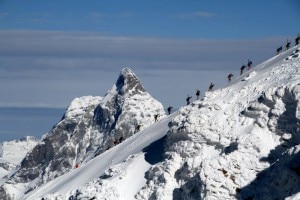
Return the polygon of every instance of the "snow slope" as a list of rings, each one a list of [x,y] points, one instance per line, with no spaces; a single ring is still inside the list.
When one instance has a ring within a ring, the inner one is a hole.
[[[150,169],[147,186],[142,189],[137,196],[138,199],[213,199],[283,199],[296,194],[300,192],[299,160],[300,142],[300,66],[299,47],[295,47],[264,62],[242,76],[233,81],[227,87],[211,92],[207,92],[202,100],[194,102],[191,106],[183,107],[171,123],[167,141],[168,142],[166,153],[170,158]]]
[[[96,179],[102,176],[106,170],[107,170],[111,167],[129,159],[130,160],[121,171],[128,169],[129,177],[126,182],[122,182],[123,187],[119,187],[120,183],[116,179],[111,182],[119,183],[117,185],[112,184],[116,191],[115,198],[118,199],[132,199],[136,191],[137,193],[136,187],[139,188],[146,182],[142,180],[136,181],[139,177],[144,177],[144,173],[149,169],[150,165],[146,163],[142,152],[144,148],[163,137],[167,132],[168,128],[168,124],[174,115],[174,114],[160,120],[160,121],[127,139],[122,143],[98,156],[89,162],[70,172],[44,185],[25,196],[24,199],[36,199],[44,196],[47,194],[51,194],[58,193],[55,195],[49,195],[48,198],[53,197],[61,199],[66,199],[75,190]],[[133,187],[128,187],[127,183],[133,184],[134,183],[143,183]],[[129,190],[133,190],[135,192],[128,193]],[[133,156],[131,159],[128,157]],[[121,191],[117,190],[121,188]]]
[[[294,47],[256,66],[251,70],[235,79],[226,87],[210,92],[206,92],[204,97],[188,106],[183,107],[177,112],[164,118],[140,132],[133,135],[126,140],[67,173],[29,192],[25,196],[21,193],[16,194],[15,199],[90,199],[143,199],[158,200],[181,199],[205,199],[209,200],[228,199],[282,199],[297,200],[300,194],[300,47]]]
[[[136,75],[128,68],[122,69],[116,82],[103,98],[101,97],[86,96],[74,99],[66,111],[61,121],[52,128],[49,133],[45,134],[42,139],[33,149],[30,153],[26,155],[15,172],[3,180],[4,184],[0,184],[0,198],[4,199],[20,197],[48,182],[78,167],[83,165],[90,160],[127,139],[138,131],[141,130],[154,123],[154,119],[153,115],[158,114],[162,117],[166,116],[162,104],[152,97],[146,90]]]

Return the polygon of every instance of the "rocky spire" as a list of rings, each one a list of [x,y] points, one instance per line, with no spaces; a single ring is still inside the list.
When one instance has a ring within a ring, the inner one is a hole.
[[[25,157],[16,173],[10,178],[10,182],[22,183],[28,183],[35,179],[38,180],[31,187],[35,187],[67,172],[79,165],[93,158],[99,154],[121,142],[135,133],[137,125],[143,125],[141,129],[145,128],[154,122],[153,113],[164,116],[164,109],[161,103],[154,99],[151,95],[147,93],[138,77],[128,68],[124,68],[121,72],[116,82],[113,86],[103,98],[87,96],[74,99],[66,111],[61,121],[55,125],[49,133],[45,135],[39,144]],[[0,193],[0,198],[5,196]],[[33,188],[27,188],[28,191]]]
[[[146,92],[146,91],[141,82],[131,69],[127,68],[123,68],[121,72],[119,77],[115,85],[117,85],[116,86],[118,93],[124,94],[125,93],[134,93],[130,95],[132,95],[137,93]]]

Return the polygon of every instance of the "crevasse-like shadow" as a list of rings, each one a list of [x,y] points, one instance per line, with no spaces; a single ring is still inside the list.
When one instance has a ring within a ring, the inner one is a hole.
[[[164,147],[164,143],[166,139],[167,136],[165,136],[160,139],[152,143],[147,147],[143,149],[143,151],[145,154],[145,160],[152,165],[157,164],[159,162],[163,161]]]
[[[270,153],[266,158],[261,159],[261,161],[269,162],[271,165],[270,167],[257,174],[256,179],[252,181],[249,185],[237,190],[237,199],[244,200],[281,200],[300,192],[300,151],[297,154],[295,146],[300,144],[300,120],[296,118],[297,103],[291,96],[287,90],[283,99],[286,110],[278,119],[277,128],[276,132],[280,135],[287,134],[291,135],[290,139],[282,139],[282,143],[273,150]]]

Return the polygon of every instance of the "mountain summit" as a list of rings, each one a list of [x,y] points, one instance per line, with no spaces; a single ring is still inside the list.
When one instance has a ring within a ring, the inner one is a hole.
[[[72,169],[76,168],[109,149],[125,140],[137,132],[154,123],[154,119],[153,115],[158,114],[163,117],[165,114],[163,106],[149,94],[146,91],[141,82],[133,72],[129,68],[125,68],[121,72],[116,82],[104,97],[98,97],[86,96],[74,99],[67,109],[61,121],[53,127],[49,133],[43,136],[42,140],[25,157],[20,166],[12,176],[7,178],[7,184],[2,185],[1,199],[8,199],[12,196],[6,188],[13,184],[23,184],[24,193],[27,193],[36,187],[64,174]]]
[[[63,120],[53,128],[23,161],[20,168],[0,189],[1,199],[36,199],[59,200],[72,199],[147,200],[161,200],[184,199],[192,200],[205,199],[271,200],[276,199],[300,200],[300,135],[300,47],[296,46],[254,67],[234,80],[224,88],[206,92],[203,98],[181,108],[173,114],[165,116],[161,105],[146,92],[134,74],[128,68],[122,71],[117,81],[103,98],[88,98],[73,100]],[[154,123],[153,114],[161,114],[160,120]],[[40,157],[31,156],[36,152],[40,152]],[[142,125],[141,131],[136,130],[137,125]],[[41,173],[37,176],[29,176],[37,172]],[[28,162],[29,167],[25,168],[24,162]],[[40,158],[41,164],[33,160]],[[80,163],[79,167],[75,169],[75,163]],[[64,159],[61,150],[67,155]],[[83,103],[88,99],[90,103]]]

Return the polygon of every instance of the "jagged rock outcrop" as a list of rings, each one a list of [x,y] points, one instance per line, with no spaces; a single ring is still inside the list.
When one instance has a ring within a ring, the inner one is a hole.
[[[116,83],[103,99],[101,104],[96,108],[94,117],[95,123],[95,128],[105,133],[105,138],[102,147],[98,149],[98,153],[115,145],[114,143],[118,143],[134,134],[137,130],[135,129],[141,129],[145,128],[154,122],[154,115],[159,114],[162,118],[165,114],[162,105],[148,94],[137,77],[133,73],[130,69],[126,68],[122,70],[121,74]]]
[[[151,168],[147,174],[148,184],[136,195],[136,199],[231,199],[268,200],[289,198],[294,200],[300,198],[300,164],[299,160],[300,146],[300,70],[299,47],[289,56],[289,50],[257,66],[246,74],[236,79],[232,85],[216,91],[206,93],[203,100],[194,102],[191,106],[181,108],[173,121],[169,123],[170,129],[167,135],[165,160]]]
[[[115,145],[116,145],[132,135],[136,132],[145,128],[154,122],[153,114],[165,115],[164,109],[161,103],[156,100],[147,93],[141,82],[133,72],[129,69],[125,67],[121,72],[117,81],[104,97],[97,97],[87,96],[74,99],[66,111],[61,121],[53,127],[51,131],[45,135],[35,148],[25,157],[16,173],[8,180],[9,184],[18,183],[28,183],[34,180],[34,184],[32,184],[26,189],[25,193],[32,190],[36,187],[77,167]],[[0,197],[5,195],[5,192],[1,192]],[[6,185],[1,188],[5,191]]]

